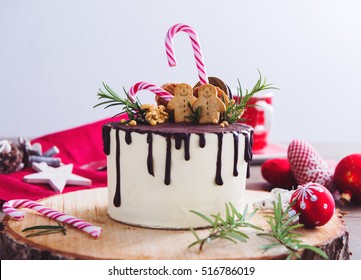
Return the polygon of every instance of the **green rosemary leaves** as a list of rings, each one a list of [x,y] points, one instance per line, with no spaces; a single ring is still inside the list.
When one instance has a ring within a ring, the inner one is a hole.
[[[43,235],[59,233],[63,233],[63,235],[66,235],[66,230],[65,225],[58,223],[58,225],[41,225],[29,227],[22,230],[22,232],[24,232],[33,231],[33,232],[25,236],[26,238],[30,237],[34,237]]]
[[[191,230],[196,239],[196,240],[187,247],[189,248],[199,244],[199,250],[201,250],[205,244],[217,239],[223,239],[228,240],[234,243],[237,243],[237,241],[246,242],[249,237],[244,232],[240,231],[240,228],[252,228],[256,230],[262,230],[261,228],[250,223],[249,221],[254,215],[257,211],[257,209],[252,212],[248,215],[248,207],[245,207],[243,213],[239,213],[234,206],[230,203],[225,205],[226,209],[226,217],[224,218],[221,217],[220,213],[208,217],[198,212],[191,210],[190,212],[194,213],[207,222],[211,226],[209,230],[209,234],[204,237],[200,237],[197,232],[193,228]]]

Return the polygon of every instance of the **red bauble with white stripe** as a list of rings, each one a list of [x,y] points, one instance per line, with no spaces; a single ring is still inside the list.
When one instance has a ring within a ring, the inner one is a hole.
[[[334,213],[335,209],[335,202],[333,197],[331,193],[323,186],[319,184],[310,182],[304,185],[300,185],[295,191],[291,197],[290,203],[294,203],[293,208],[296,212],[300,214],[299,217],[300,223],[304,224],[307,227],[312,227],[321,226],[327,223],[332,217]]]

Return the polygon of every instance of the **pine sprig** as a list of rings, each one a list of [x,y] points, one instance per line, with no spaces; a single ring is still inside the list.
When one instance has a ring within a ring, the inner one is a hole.
[[[220,122],[227,121],[229,124],[238,121],[244,121],[246,120],[239,117],[242,116],[242,115],[245,109],[245,107],[236,102],[231,102],[226,105],[226,110],[221,114],[220,118]]]
[[[226,110],[221,115],[221,122],[226,121],[229,123],[233,123],[237,121],[242,121],[246,120],[240,118],[246,108],[253,105],[247,104],[252,97],[258,92],[266,90],[275,89],[279,90],[270,83],[267,83],[265,77],[263,78],[260,71],[257,69],[259,74],[259,78],[254,86],[250,92],[247,88],[244,92],[243,90],[239,79],[237,79],[238,83],[237,93],[236,97],[235,102],[229,102],[226,106]]]
[[[329,259],[327,255],[324,251],[317,247],[302,243],[302,240],[300,240],[301,234],[295,233],[294,230],[304,226],[301,224],[295,224],[294,222],[296,221],[299,214],[294,215],[290,217],[288,214],[294,204],[290,204],[284,211],[282,208],[282,203],[280,195],[279,196],[277,202],[274,202],[274,215],[268,215],[264,217],[268,218],[267,223],[271,226],[271,231],[268,233],[259,233],[258,235],[270,238],[275,241],[260,247],[265,251],[276,247],[283,246],[287,249],[288,252],[287,259],[298,258],[302,258],[298,251],[305,249],[310,250],[318,254],[325,259]]]
[[[24,237],[32,237],[50,234],[59,233],[63,233],[63,235],[66,235],[66,230],[65,225],[58,222],[58,225],[42,225],[34,226],[26,228],[23,229],[22,232],[31,231],[36,231],[34,232],[29,234]]]
[[[189,211],[197,215],[208,223],[211,227],[209,230],[209,234],[202,239],[194,229],[190,229],[194,236],[195,236],[196,240],[187,247],[190,248],[196,245],[199,245],[199,250],[202,250],[205,244],[217,239],[223,239],[228,240],[234,243],[237,243],[237,241],[246,242],[249,236],[241,231],[240,232],[240,228],[252,228],[258,230],[262,230],[261,228],[248,222],[254,216],[258,209],[256,209],[248,215],[248,207],[246,206],[243,213],[239,213],[231,203],[225,204],[226,210],[226,215],[225,219],[221,218],[220,213],[216,215],[211,215],[211,217],[208,217],[198,212],[191,210]]]
[[[184,117],[190,120],[194,123],[198,123],[201,115],[202,109],[202,108],[203,107],[199,106],[194,109],[191,104],[192,103],[188,102],[188,106],[191,112],[191,114],[187,116]]]
[[[141,109],[141,104],[138,99],[134,101],[130,98],[128,92],[123,88],[125,94],[127,98],[122,98],[113,90],[107,85],[103,81],[103,85],[106,91],[106,92],[100,89],[97,95],[99,100],[106,100],[99,103],[94,106],[94,108],[100,106],[106,105],[104,109],[114,106],[122,106],[121,111],[117,114],[112,117],[115,117],[123,113],[127,113],[129,120],[134,120],[138,123],[145,123],[145,114],[146,110]]]

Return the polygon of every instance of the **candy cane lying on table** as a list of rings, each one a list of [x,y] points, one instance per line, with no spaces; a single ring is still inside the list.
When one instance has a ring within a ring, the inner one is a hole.
[[[4,213],[8,215],[12,218],[17,220],[21,220],[25,216],[25,212],[15,209],[23,207],[26,208],[31,209],[48,217],[57,221],[68,224],[89,234],[96,238],[101,234],[102,228],[93,225],[78,218],[54,210],[34,201],[26,199],[19,199],[15,200],[11,200],[4,203],[3,208]]]
[[[163,98],[164,100],[168,101],[172,99],[173,97],[173,95],[161,88],[153,84],[146,82],[138,82],[131,87],[129,91],[129,97],[134,101],[135,96],[139,90],[148,90],[152,92],[156,95]]]
[[[193,50],[197,68],[200,81],[201,84],[208,84],[208,77],[206,72],[206,68],[203,59],[202,51],[200,45],[198,36],[195,30],[191,26],[184,24],[176,24],[171,27],[168,31],[166,35],[165,42],[167,58],[168,58],[168,63],[170,67],[175,66],[177,64],[174,51],[173,42],[173,38],[175,34],[181,31],[185,32],[190,38]]]

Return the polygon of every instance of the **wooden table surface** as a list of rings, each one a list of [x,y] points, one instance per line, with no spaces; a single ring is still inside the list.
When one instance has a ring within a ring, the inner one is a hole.
[[[344,220],[347,226],[349,233],[349,241],[350,250],[352,254],[351,259],[357,260],[361,260],[361,204],[357,205],[350,205],[342,207],[339,207],[341,211],[345,211],[350,212],[344,216]],[[350,154],[355,153],[361,153],[361,144],[318,144],[313,143],[314,146],[320,153],[325,159],[333,159],[337,161]],[[247,189],[254,190],[271,190],[272,188],[262,177],[260,170],[260,165],[251,165],[251,178],[247,182]],[[2,244],[0,244],[0,259],[2,259]],[[0,212],[0,219],[1,221],[4,215],[3,212]]]

